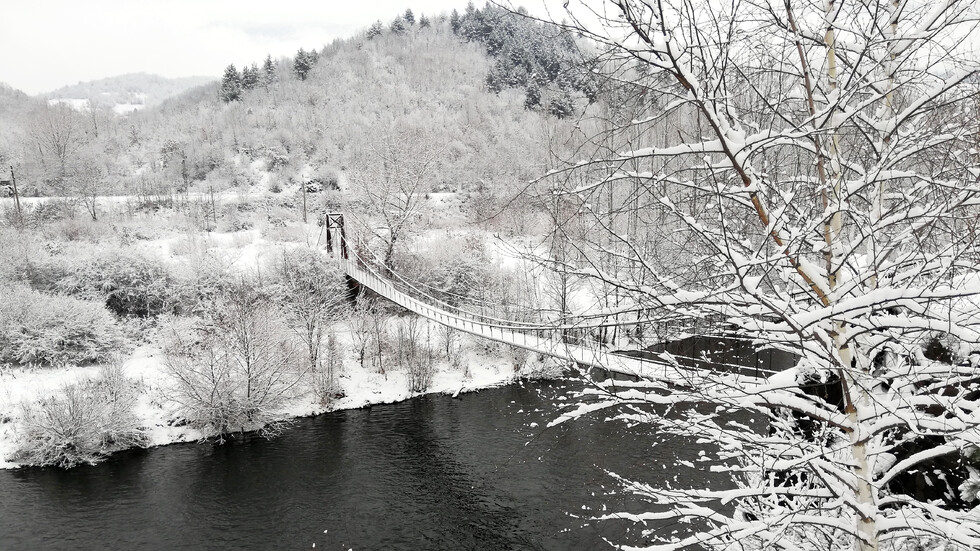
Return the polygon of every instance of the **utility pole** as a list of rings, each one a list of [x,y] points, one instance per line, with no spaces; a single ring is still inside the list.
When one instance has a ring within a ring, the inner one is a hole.
[[[23,225],[23,217],[22,210],[19,198],[19,193],[16,184],[16,180],[13,166],[11,164],[10,169],[11,179],[11,183],[13,195],[16,211],[17,211],[18,225]]]

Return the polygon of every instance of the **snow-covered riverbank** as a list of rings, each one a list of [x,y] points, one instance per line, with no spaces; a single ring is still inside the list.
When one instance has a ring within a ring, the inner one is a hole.
[[[123,365],[123,374],[137,385],[138,396],[134,412],[151,446],[199,440],[210,436],[181,422],[183,417],[168,396],[173,382],[165,369],[160,351],[149,346],[139,348],[126,358]],[[37,402],[45,398],[62,394],[66,386],[97,377],[100,368],[92,366],[57,368],[10,368],[0,371],[0,468],[14,468],[23,466],[12,459],[19,447],[19,430],[24,404]],[[417,396],[408,391],[407,373],[397,368],[389,369],[386,374],[363,368],[353,359],[347,358],[337,380],[344,396],[324,405],[320,403],[304,384],[299,386],[284,402],[278,411],[284,419],[315,415],[325,412],[400,401]],[[516,370],[510,358],[505,354],[490,357],[476,346],[466,357],[469,374],[451,367],[445,362],[438,364],[428,392],[455,395],[510,383],[519,378],[538,376],[545,372],[558,373],[551,360],[528,361],[523,368]]]

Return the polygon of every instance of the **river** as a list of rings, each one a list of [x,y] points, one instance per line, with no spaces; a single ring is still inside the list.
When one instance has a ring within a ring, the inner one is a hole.
[[[219,445],[209,443],[172,445],[117,454],[103,464],[64,471],[52,468],[0,471],[0,549],[6,551],[60,549],[260,549],[393,550],[397,549],[564,550],[610,549],[605,540],[639,542],[639,536],[622,521],[588,522],[587,517],[604,511],[642,507],[630,496],[612,494],[618,488],[605,469],[642,480],[683,484],[713,476],[709,484],[718,488],[732,484],[724,475],[677,466],[678,459],[695,460],[702,447],[678,439],[661,439],[644,427],[629,429],[622,424],[585,419],[548,429],[571,387],[565,383],[525,383],[450,398],[442,395],[301,419],[273,441],[250,437]]]

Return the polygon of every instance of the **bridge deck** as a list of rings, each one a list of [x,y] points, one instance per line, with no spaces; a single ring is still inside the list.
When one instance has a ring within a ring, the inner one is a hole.
[[[548,355],[573,361],[581,365],[592,366],[618,373],[650,379],[691,380],[691,372],[666,363],[630,357],[612,353],[602,348],[563,342],[555,328],[512,325],[490,321],[462,312],[451,312],[403,292],[391,281],[356,260],[340,258],[339,262],[347,275],[379,295],[421,316],[446,326],[481,337]]]

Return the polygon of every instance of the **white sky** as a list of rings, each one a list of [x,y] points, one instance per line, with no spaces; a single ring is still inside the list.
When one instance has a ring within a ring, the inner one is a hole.
[[[417,18],[422,13],[430,16],[464,10],[468,0],[35,0],[0,0],[0,81],[29,94],[45,93],[66,85],[129,73],[144,72],[170,77],[195,76],[220,76],[227,64],[260,63],[268,53],[275,58],[293,54],[300,48],[318,48],[336,38],[348,37],[379,19],[386,24],[410,7]],[[473,3],[481,8],[486,1],[478,0]]]

